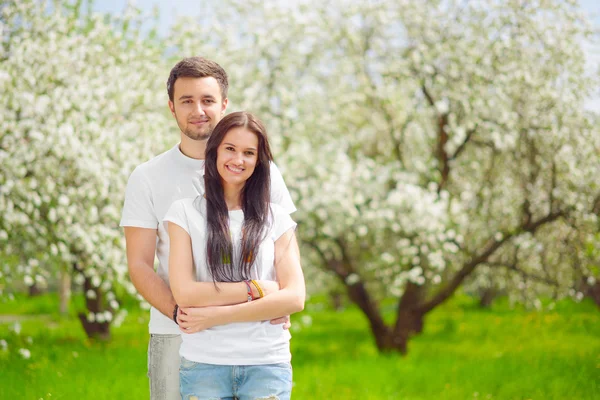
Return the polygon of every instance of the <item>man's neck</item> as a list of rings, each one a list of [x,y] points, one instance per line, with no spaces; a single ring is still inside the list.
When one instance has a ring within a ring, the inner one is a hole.
[[[197,141],[193,140],[189,138],[185,135],[181,133],[180,151],[186,156],[195,159],[201,160],[205,159],[205,154],[207,140]]]

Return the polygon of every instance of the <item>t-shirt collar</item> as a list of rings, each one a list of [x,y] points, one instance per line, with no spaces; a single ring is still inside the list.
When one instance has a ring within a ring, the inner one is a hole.
[[[196,169],[205,167],[204,166],[204,159],[200,160],[189,157],[182,153],[181,149],[180,148],[180,143],[178,143],[174,148],[174,152],[178,161],[185,165]]]

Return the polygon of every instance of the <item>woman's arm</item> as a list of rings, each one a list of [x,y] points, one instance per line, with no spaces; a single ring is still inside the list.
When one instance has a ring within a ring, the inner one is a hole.
[[[191,239],[188,233],[182,227],[169,221],[168,228],[170,240],[169,269],[169,278],[171,290],[176,301],[180,308],[231,305],[247,302],[248,294],[245,282],[220,283],[218,292],[213,282],[197,282],[194,275]],[[266,295],[270,295],[279,290],[278,282],[262,280],[259,283]],[[251,285],[254,297],[259,297],[256,289]]]
[[[216,307],[205,307],[194,310],[194,322],[185,321],[185,317],[181,317],[180,324],[183,331],[187,333],[194,333],[214,326],[237,322],[263,321],[298,312],[303,310],[305,299],[305,284],[301,265],[298,245],[293,229],[290,229],[275,242],[275,266],[280,290],[268,296],[255,301],[235,305]],[[185,308],[181,312],[186,313]]]

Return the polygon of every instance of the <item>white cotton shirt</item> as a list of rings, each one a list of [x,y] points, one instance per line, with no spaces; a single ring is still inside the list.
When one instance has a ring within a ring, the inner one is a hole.
[[[171,204],[179,199],[196,197],[199,193],[204,193],[204,183],[202,178],[204,170],[204,160],[193,159],[184,155],[178,145],[140,165],[133,171],[128,181],[120,226],[157,229],[156,254],[158,261],[156,272],[168,285],[168,272],[169,244],[168,233],[162,221]],[[280,172],[274,163],[271,163],[271,201],[279,205],[288,213],[293,213],[296,209]],[[150,334],[182,334],[173,320],[152,307],[149,328]]]
[[[182,334],[182,344],[180,348],[180,355],[189,360],[201,363],[224,365],[253,365],[289,362],[291,358],[289,343],[291,336],[288,330],[283,329],[281,324],[273,326],[269,321],[236,323],[217,326],[192,334]],[[206,251],[207,241],[206,202],[203,196],[198,196],[194,199],[185,199],[174,202],[164,218],[166,228],[169,222],[179,225],[190,235],[192,247],[194,267],[197,282],[214,282],[207,267]],[[263,280],[277,280],[274,262],[276,240],[289,230],[295,228],[296,224],[285,210],[277,204],[271,204],[271,217],[265,239],[260,245],[250,272],[250,279]],[[234,249],[233,260],[237,260],[240,252],[244,214],[242,210],[229,211],[229,226]]]

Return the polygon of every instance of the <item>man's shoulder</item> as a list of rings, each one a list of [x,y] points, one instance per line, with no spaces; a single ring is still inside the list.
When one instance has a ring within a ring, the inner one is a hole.
[[[140,164],[136,167],[134,171],[139,174],[149,175],[148,174],[154,175],[155,172],[164,172],[165,168],[169,168],[172,163],[173,153],[176,149],[174,147]]]
[[[289,215],[289,214],[285,209],[284,207],[277,203],[275,203],[271,202],[270,204],[269,202],[271,212],[274,218],[281,218],[281,216],[285,215]]]

